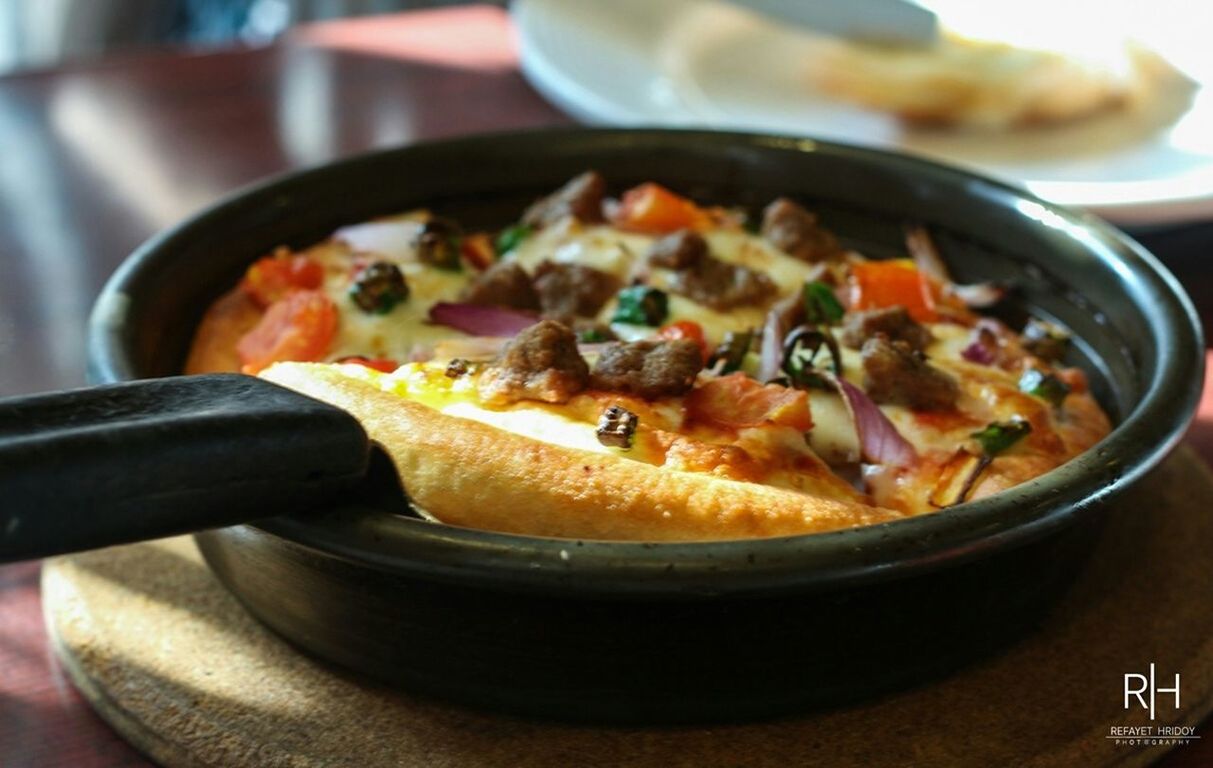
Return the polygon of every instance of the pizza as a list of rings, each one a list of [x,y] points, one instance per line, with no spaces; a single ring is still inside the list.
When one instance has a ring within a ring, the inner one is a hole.
[[[392,456],[410,498],[423,515],[450,525],[543,536],[617,540],[710,540],[802,534],[884,522],[938,511],[993,494],[1047,472],[1098,442],[1111,428],[1079,368],[1064,365],[1070,335],[1042,318],[1016,330],[982,311],[1005,299],[1000,286],[955,284],[926,228],[908,228],[905,258],[872,260],[845,246],[811,211],[788,197],[774,200],[754,220],[743,210],[704,206],[652,182],[610,197],[603,176],[588,171],[524,210],[518,221],[495,233],[465,231],[455,222],[422,210],[341,228],[326,241],[297,251],[281,247],[252,264],[238,285],[212,305],[196,332],[186,372],[240,371],[261,376],[347,409]]]

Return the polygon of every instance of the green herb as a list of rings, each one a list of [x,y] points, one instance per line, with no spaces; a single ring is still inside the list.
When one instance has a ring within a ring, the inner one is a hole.
[[[829,285],[819,281],[814,281],[805,284],[803,290],[803,299],[807,322],[810,324],[827,325],[839,322],[843,317],[845,310]]]
[[[639,285],[622,289],[617,296],[617,307],[611,321],[639,325],[658,326],[668,317],[668,296],[664,291],[647,286]]]
[[[520,223],[507,227],[500,232],[495,242],[495,248],[496,252],[499,256],[515,249],[528,237],[533,233],[533,227],[527,224]]]
[[[727,374],[740,370],[753,342],[754,334],[753,330],[743,332],[727,332],[722,342],[715,350],[709,359],[707,367],[712,368],[723,361],[719,374]]]
[[[801,325],[791,331],[784,339],[782,369],[788,376],[793,387],[806,387],[829,388],[829,384],[822,375],[823,369],[822,352],[827,353],[830,367],[835,376],[842,376],[841,352],[837,343],[827,327],[814,328],[807,325]]]
[[[577,330],[576,333],[579,343],[596,343],[609,341],[613,339],[603,329],[593,326],[587,326]]]
[[[1055,376],[1044,372],[1038,369],[1030,369],[1021,376],[1018,387],[1022,391],[1044,400],[1054,406],[1060,406],[1070,391],[1071,387]]]
[[[356,276],[348,292],[351,299],[360,309],[369,314],[385,314],[409,296],[409,288],[400,269],[394,263],[383,261],[376,261],[360,271]]]
[[[1006,450],[1031,432],[1031,424],[1025,420],[1019,419],[1013,421],[1003,422],[993,422],[983,429],[971,434],[981,447],[985,456],[992,457]]]

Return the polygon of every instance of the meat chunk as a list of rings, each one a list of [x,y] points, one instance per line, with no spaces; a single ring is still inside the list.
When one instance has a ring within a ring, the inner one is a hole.
[[[554,193],[535,202],[523,213],[522,223],[540,228],[555,223],[569,215],[583,222],[594,223],[603,221],[602,203],[606,190],[606,183],[602,176],[594,171],[588,171],[572,179]]]
[[[612,274],[584,265],[545,261],[536,268],[534,286],[540,306],[546,317],[570,320],[575,317],[593,317],[611,297],[615,295],[622,285],[621,281]]]
[[[708,255],[708,246],[705,239],[697,233],[683,229],[666,236],[656,241],[648,252],[647,261],[653,266],[677,270],[692,267]]]
[[[596,389],[628,393],[647,399],[681,395],[690,390],[704,363],[700,347],[694,340],[681,339],[665,341],[641,341],[629,343],[613,343],[606,347],[595,365],[590,385]]]
[[[934,339],[930,331],[912,319],[905,308],[900,305],[887,308],[853,312],[847,314],[844,319],[841,340],[845,345],[854,349],[860,349],[867,340],[881,334],[892,340],[905,342],[916,351],[924,351]]]
[[[744,266],[727,263],[706,255],[694,265],[674,273],[669,284],[669,289],[717,311],[727,311],[736,307],[762,304],[775,295],[776,287],[769,277]]]
[[[839,244],[833,234],[819,225],[816,215],[787,198],[777,198],[764,209],[761,230],[762,236],[773,245],[796,258],[809,262],[816,262],[831,258],[840,252]]]
[[[892,340],[879,335],[865,341],[860,352],[865,375],[864,386],[868,394],[875,402],[902,405],[917,410],[935,411],[952,409],[959,394],[959,386],[953,377],[929,364],[924,356],[905,341]]]
[[[480,305],[494,305],[526,310],[535,310],[539,308],[539,298],[533,286],[531,278],[521,266],[513,261],[496,263],[474,278],[463,291],[460,299],[465,302]]]
[[[523,330],[506,345],[496,361],[486,368],[477,385],[480,395],[485,401],[498,403],[522,400],[536,400],[561,404],[585,388],[589,380],[589,367],[578,352],[576,338],[571,330],[563,324],[549,320],[544,320]]]

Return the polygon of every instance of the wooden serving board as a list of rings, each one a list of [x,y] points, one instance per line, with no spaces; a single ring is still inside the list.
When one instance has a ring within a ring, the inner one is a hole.
[[[1196,726],[1213,705],[1213,476],[1186,448],[1130,494],[1103,535],[1087,568],[1046,624],[1019,645],[943,681],[857,706],[761,724],[653,729],[576,727],[533,722],[467,710],[376,687],[304,657],[253,620],[211,575],[188,537],[49,560],[43,575],[45,612],[57,653],[71,678],[104,718],[137,747],[166,766],[322,766],[464,768],[507,766],[802,766],[1000,765],[1043,766],[1145,765],[1173,745],[1119,743],[1111,736],[1113,726]],[[1153,723],[1141,707],[1124,708],[1124,674],[1146,673],[1154,662],[1161,689],[1181,673],[1181,707],[1174,709],[1173,694],[1158,693]],[[1197,740],[1178,749],[1201,749]]]

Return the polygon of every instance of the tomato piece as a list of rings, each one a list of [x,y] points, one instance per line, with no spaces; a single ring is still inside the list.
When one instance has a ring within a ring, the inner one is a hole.
[[[701,208],[692,201],[675,193],[656,183],[648,182],[629,190],[623,194],[618,212],[614,215],[614,223],[622,227],[643,232],[668,233],[687,228],[696,229],[706,228],[713,224],[713,219],[709,212]]]
[[[693,390],[685,400],[688,416],[693,420],[719,427],[735,429],[760,426],[768,423],[792,427],[806,432],[813,426],[807,392],[776,385],[764,385],[740,372],[716,378]]]
[[[684,320],[674,322],[662,327],[658,332],[658,336],[663,339],[672,340],[687,339],[695,342],[699,347],[705,363],[711,355],[711,351],[708,347],[702,326],[694,321]]]
[[[938,319],[935,296],[930,280],[917,269],[911,260],[905,259],[865,262],[852,265],[849,301],[850,309],[857,310],[881,309],[900,305],[904,307],[913,319],[919,322],[933,322]]]
[[[1083,370],[1075,367],[1063,368],[1056,371],[1057,378],[1067,385],[1073,393],[1084,393],[1088,391],[1089,385],[1087,377]]]
[[[267,307],[294,290],[320,288],[324,278],[324,267],[306,256],[282,249],[273,255],[261,258],[248,268],[239,286],[262,307]]]
[[[242,364],[242,372],[254,374],[275,361],[317,361],[328,352],[336,332],[338,316],[336,305],[323,292],[312,290],[298,290],[285,295],[270,306],[257,325],[239,340],[236,350]]]
[[[341,363],[356,364],[382,372],[387,373],[393,373],[400,365],[394,360],[386,358],[370,358],[355,355],[340,358],[334,362]]]
[[[491,238],[485,233],[475,233],[464,237],[460,243],[461,257],[476,270],[484,271],[495,262],[497,253]]]

